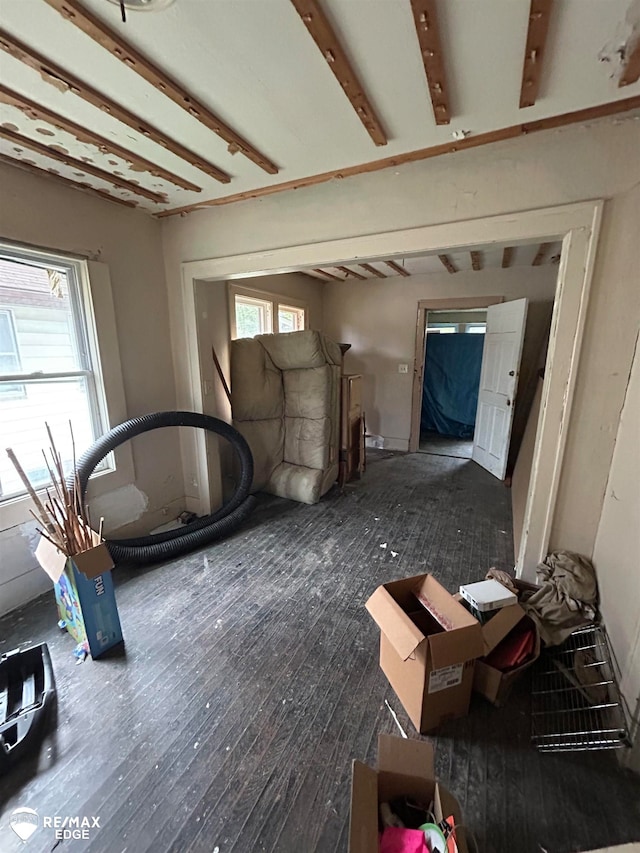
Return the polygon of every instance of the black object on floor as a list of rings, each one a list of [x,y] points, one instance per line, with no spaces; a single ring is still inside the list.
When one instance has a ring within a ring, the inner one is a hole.
[[[16,649],[0,656],[0,771],[7,769],[9,765],[35,750],[48,713],[55,699],[55,688],[52,665],[47,644],[43,643],[22,650]]]
[[[48,594],[0,621],[0,648],[11,648],[36,636],[47,639],[58,683],[59,718],[54,750],[42,750],[35,777],[20,761],[0,784],[0,850],[4,853],[51,853],[54,832],[41,826],[25,846],[7,824],[13,808],[32,807],[41,815],[100,815],[100,827],[85,841],[61,844],[68,853],[189,853],[307,853],[347,853],[352,758],[376,765],[378,733],[398,734],[384,699],[388,699],[410,737],[417,737],[379,667],[379,632],[363,604],[381,582],[429,571],[450,591],[483,577],[490,566],[506,569],[514,564],[509,490],[487,472],[469,461],[422,454],[408,455],[369,451],[367,476],[309,506],[272,497],[263,498],[244,529],[214,546],[148,569],[114,570],[119,609],[127,638],[127,656],[75,664],[70,637],[58,632],[53,597]],[[456,797],[481,853],[569,853],[640,839],[640,781],[622,770],[611,752],[540,754],[530,743],[530,688],[526,674],[501,709],[476,696],[467,718],[449,721],[433,736],[437,776]]]

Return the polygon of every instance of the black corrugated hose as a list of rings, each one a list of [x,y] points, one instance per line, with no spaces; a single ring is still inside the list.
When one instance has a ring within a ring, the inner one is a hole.
[[[230,500],[214,513],[196,520],[183,527],[157,534],[127,539],[107,539],[106,544],[115,563],[127,562],[137,564],[145,564],[181,555],[230,534],[246,519],[255,506],[255,498],[249,494],[253,477],[253,458],[246,440],[234,427],[215,417],[193,412],[175,411],[171,412],[157,412],[129,420],[113,428],[99,439],[82,455],[77,464],[77,471],[81,493],[85,494],[89,478],[99,463],[118,446],[138,435],[159,428],[177,426],[201,428],[220,435],[229,441],[240,461],[240,477],[235,491]],[[70,488],[74,484],[71,477]]]

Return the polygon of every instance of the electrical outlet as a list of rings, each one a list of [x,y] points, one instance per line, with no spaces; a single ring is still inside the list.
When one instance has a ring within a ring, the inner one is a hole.
[[[399,364],[398,367],[398,373],[403,374],[408,374],[408,364]]]

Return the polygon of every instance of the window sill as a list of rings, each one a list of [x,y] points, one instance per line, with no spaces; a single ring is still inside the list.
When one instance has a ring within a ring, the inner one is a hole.
[[[127,444],[116,449],[115,453],[116,461],[116,467],[105,471],[99,472],[91,476],[88,489],[88,501],[134,482],[135,476],[131,449]],[[0,532],[10,529],[34,520],[29,510],[35,511],[32,499],[28,496],[20,496],[0,504]],[[45,489],[36,491],[43,503],[46,498]]]

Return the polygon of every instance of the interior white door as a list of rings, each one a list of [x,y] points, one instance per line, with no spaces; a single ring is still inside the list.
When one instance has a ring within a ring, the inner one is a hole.
[[[522,299],[489,306],[487,312],[486,328],[472,459],[498,478],[503,479],[505,475],[514,410],[514,403],[518,380],[524,337],[528,300]]]

